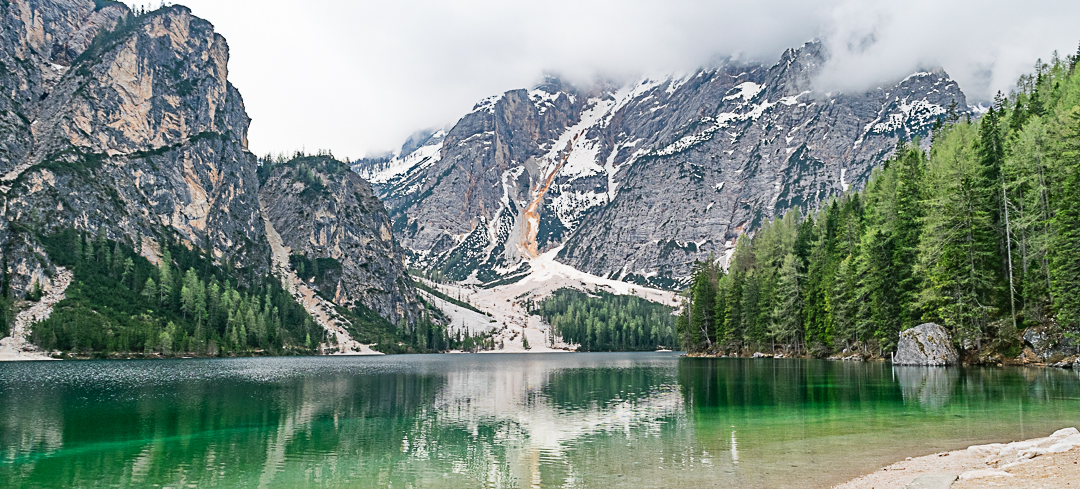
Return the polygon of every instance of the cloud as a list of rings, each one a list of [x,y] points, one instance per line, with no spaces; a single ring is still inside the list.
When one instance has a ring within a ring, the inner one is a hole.
[[[831,9],[831,18],[823,25],[822,36],[830,50],[830,60],[818,82],[820,88],[828,90],[857,90],[904,77],[915,70],[942,67],[957,81],[968,96],[975,101],[989,101],[997,91],[1008,93],[1020,75],[1031,72],[1038,57],[1047,60],[1054,50],[1061,50],[1060,56],[1073,54],[1080,39],[1080,4],[1071,1],[1051,0],[1029,0],[1020,5],[1011,0],[947,1],[937,0],[907,0],[903,2],[884,0],[847,0]]]
[[[639,75],[690,71],[729,56],[774,61],[787,47],[796,47],[813,38],[824,38],[835,56],[819,83],[822,89],[853,90],[905,76],[923,66],[943,65],[975,98],[985,98],[998,89],[1005,89],[1038,58],[1057,48],[1069,53],[1080,35],[1072,26],[1080,25],[1080,10],[1074,1],[1030,0],[1022,8],[1006,0],[892,0],[557,0],[525,2],[509,0],[378,0],[185,0],[195,14],[212,21],[231,46],[230,79],[242,91],[253,122],[249,141],[257,153],[328,149],[341,158],[394,149],[417,129],[451,124],[485,96],[535,84],[544,73],[554,72],[580,83],[600,78],[623,79]]]

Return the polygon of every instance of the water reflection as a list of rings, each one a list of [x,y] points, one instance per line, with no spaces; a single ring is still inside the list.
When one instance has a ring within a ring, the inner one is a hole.
[[[598,454],[582,446],[604,437],[629,447],[637,439],[660,439],[666,425],[686,415],[670,357],[659,365],[624,356],[595,356],[585,362],[563,355],[563,361],[523,361],[515,357],[412,357],[408,360],[307,359],[61,364],[52,372],[31,364],[0,370],[3,410],[0,485],[79,485],[89,470],[99,471],[93,480],[112,485],[184,484],[193,481],[250,487],[339,486],[392,486],[518,487],[522,485],[582,487]]]
[[[928,409],[940,408],[947,404],[954,394],[956,385],[960,377],[960,369],[953,368],[902,366],[894,366],[893,371],[901,386],[905,402],[911,403],[915,402]]]
[[[950,444],[989,441],[1079,423],[1077,375],[1050,370],[893,368],[887,365],[785,360],[686,359],[664,354],[584,354],[528,356],[421,356],[372,359],[328,358],[0,365],[0,487],[215,485],[234,487],[565,487],[570,488],[669,487],[677,485],[800,487],[829,484],[875,468],[898,457],[937,451]]]
[[[543,362],[523,368],[460,371],[448,373],[446,384],[434,399],[433,409],[438,415],[437,424],[428,419],[412,430],[414,440],[436,440],[438,432],[456,428],[477,437],[481,429],[495,429],[513,443],[501,443],[506,449],[500,459],[525,461],[500,480],[523,480],[537,486],[545,480],[540,461],[547,462],[546,472],[561,469],[564,479],[575,472],[573,459],[566,454],[584,440],[594,435],[617,433],[626,438],[659,436],[664,425],[684,415],[683,400],[675,383],[672,369],[635,368],[632,364],[561,368],[558,363]],[[428,460],[433,447],[414,441],[407,451],[415,452],[414,460]],[[490,473],[494,469],[487,464],[472,460],[464,463],[464,467],[478,467],[478,472]]]

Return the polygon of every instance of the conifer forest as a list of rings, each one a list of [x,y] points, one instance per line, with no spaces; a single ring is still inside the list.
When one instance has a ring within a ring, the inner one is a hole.
[[[717,260],[697,263],[677,325],[681,343],[690,353],[721,354],[771,353],[822,357],[838,353],[886,357],[896,346],[899,332],[928,321],[944,325],[970,360],[988,362],[1017,357],[1023,349],[1022,333],[1033,328],[1068,348],[1080,339],[1080,74],[1076,73],[1077,56],[1037,63],[1035,73],[1021,77],[1012,95],[999,94],[990,110],[976,120],[951,108],[935,126],[931,144],[916,140],[903,144],[884,166],[876,170],[865,189],[830,200],[806,215],[796,208],[767,224],[752,237],[740,237],[727,269]]]

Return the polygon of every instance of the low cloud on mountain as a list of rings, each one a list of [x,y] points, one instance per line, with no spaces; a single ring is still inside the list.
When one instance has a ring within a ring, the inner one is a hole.
[[[423,0],[372,1],[185,0],[195,13],[214,22],[232,46],[231,77],[244,94],[254,120],[250,144],[256,152],[332,149],[336,155],[357,157],[394,148],[418,128],[450,124],[485,96],[535,83],[544,72],[555,72],[577,82],[692,70],[728,57],[774,60],[788,47],[796,47],[813,38],[824,39],[833,55],[818,84],[822,91],[858,90],[899,78],[923,68],[942,65],[974,100],[988,100],[998,90],[1007,91],[1021,74],[1030,71],[1036,57],[1047,59],[1056,48],[1063,55],[1073,53],[1079,40],[1080,6],[1071,0],[1032,0],[1021,5],[1007,0],[773,0],[754,2],[726,0],[621,0],[553,0],[546,2],[510,2],[503,0],[461,0],[450,2]]]

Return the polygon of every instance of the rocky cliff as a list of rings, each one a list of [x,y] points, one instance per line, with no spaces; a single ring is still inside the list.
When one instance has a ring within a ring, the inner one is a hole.
[[[138,17],[120,5],[71,0],[38,2],[15,0],[0,7],[6,38],[0,47],[4,109],[3,144],[0,160],[3,206],[0,212],[0,241],[12,268],[11,281],[17,290],[25,290],[34,271],[48,264],[33,236],[72,226],[94,233],[103,228],[109,237],[133,243],[138,236],[145,236],[148,254],[158,233],[171,231],[190,244],[209,247],[218,259],[266,272],[269,268],[269,250],[258,216],[256,160],[246,149],[247,116],[239,93],[227,80],[228,46],[210,23],[192,16],[185,7],[171,7]]]
[[[136,14],[120,3],[105,0],[12,0],[0,3],[0,233],[6,281],[15,297],[23,297],[35,282],[46,282],[54,268],[38,239],[70,226],[95,236],[100,229],[110,239],[131,244],[154,262],[166,236],[207,252],[228,270],[244,270],[237,277],[259,277],[271,273],[271,251],[259,203],[258,160],[247,150],[248,117],[239,91],[228,82],[228,45],[209,22],[193,16],[187,8],[178,6]],[[385,210],[364,191],[365,185],[356,176],[336,174],[343,182],[326,181],[365,199],[336,217],[355,220],[357,224],[338,224],[348,234],[325,246],[335,247],[330,256],[362,268],[374,259],[365,253],[387,252],[378,269],[366,274],[346,268],[338,294],[347,301],[362,301],[389,319],[411,318],[408,306],[414,295],[384,228]],[[278,223],[281,234],[293,237],[306,233],[311,223],[321,226],[336,218],[323,214],[299,216]],[[348,240],[371,245],[358,257],[341,256],[356,250]],[[279,217],[286,214],[280,199],[272,207]],[[325,248],[312,248],[310,253],[331,252]]]
[[[516,90],[482,101],[450,130],[433,134],[427,143],[390,160],[360,161],[354,169],[374,182],[391,213],[396,231],[420,264],[445,271],[453,278],[491,282],[527,269],[527,258],[556,248],[561,261],[593,274],[650,285],[671,286],[688,275],[692,262],[713,253],[723,257],[739,234],[755,230],[763,221],[793,207],[810,208],[830,197],[861,186],[902,140],[928,136],[933,125],[955,103],[958,111],[966,111],[966,99],[956,83],[941,71],[924,72],[864,93],[826,94],[813,91],[813,80],[827,57],[818,42],[787,51],[775,65],[751,65],[734,62],[681,77],[642,80],[627,86],[601,86],[583,90],[552,79],[532,90]]]
[[[415,321],[414,312],[410,305],[416,303],[415,290],[406,277],[400,247],[393,238],[390,221],[381,202],[374,194],[370,184],[349,170],[345,164],[327,157],[307,157],[276,165],[266,164],[261,172],[262,182],[260,197],[266,217],[279,232],[284,246],[290,248],[292,267],[324,296],[339,305],[351,308],[361,304],[396,324],[401,320]]]

